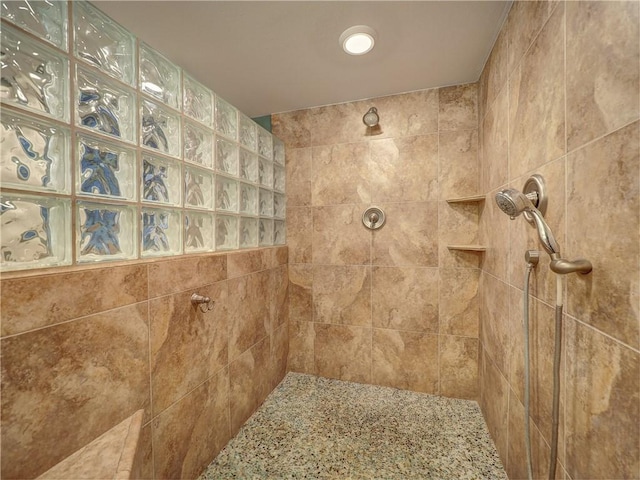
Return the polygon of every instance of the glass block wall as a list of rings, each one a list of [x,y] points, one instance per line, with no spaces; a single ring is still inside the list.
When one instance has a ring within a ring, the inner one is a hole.
[[[1,196],[0,207],[1,271],[5,271],[247,248],[285,244],[285,176],[283,143],[118,24],[85,1],[26,2],[2,0],[2,60],[0,166]]]

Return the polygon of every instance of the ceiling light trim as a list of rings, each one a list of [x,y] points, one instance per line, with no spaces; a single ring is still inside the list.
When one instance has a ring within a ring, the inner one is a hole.
[[[365,54],[371,51],[375,45],[377,38],[377,32],[372,28],[365,25],[356,25],[347,29],[340,35],[339,40],[340,45],[347,54],[356,56]]]

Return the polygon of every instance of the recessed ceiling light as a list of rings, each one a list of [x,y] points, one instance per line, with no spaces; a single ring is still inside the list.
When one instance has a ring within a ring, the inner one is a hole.
[[[376,36],[376,32],[370,27],[363,25],[357,25],[349,28],[342,33],[339,40],[341,45],[345,52],[351,55],[362,55],[368,53],[374,47]]]

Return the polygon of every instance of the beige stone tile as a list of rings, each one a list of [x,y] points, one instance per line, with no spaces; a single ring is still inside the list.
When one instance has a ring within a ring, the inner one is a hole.
[[[134,458],[134,463],[130,477],[132,479],[149,480],[153,480],[153,461],[152,438],[152,426],[151,422],[141,428],[136,454]]]
[[[369,175],[369,147],[366,142],[321,146],[312,149],[312,205],[317,206],[362,203],[369,203],[371,199],[371,189]]]
[[[438,202],[421,202],[419,203],[383,204],[379,205],[386,214],[386,223],[382,229],[373,232],[373,261],[374,265],[395,266],[438,266]]]
[[[562,156],[565,152],[565,97],[564,74],[564,8],[561,4],[555,10],[535,41],[509,79],[509,168],[511,178],[516,178],[537,167]]]
[[[444,396],[473,400],[477,400],[479,395],[478,382],[478,368],[479,362],[478,339],[457,336],[439,335],[439,342],[440,394]]]
[[[567,240],[566,257],[571,258],[582,257],[591,260],[594,271],[588,275],[570,275],[567,280],[568,294],[568,313],[635,348],[640,348],[638,263],[640,259],[640,245],[638,241],[640,229],[640,177],[640,122],[631,125],[609,135],[568,156],[567,227]]]
[[[480,320],[482,325],[480,338],[483,344],[486,354],[505,377],[509,375],[509,362],[508,347],[510,343],[509,310],[509,286],[491,275],[482,272],[480,284]]]
[[[371,202],[391,202],[436,200],[438,196],[438,138],[437,134],[419,136],[384,139],[371,141],[371,166],[370,170],[371,196]]]
[[[361,221],[362,214],[369,205],[337,205],[339,206],[313,207],[313,220],[312,259],[314,264],[355,265],[370,264],[371,234],[363,225]]]
[[[309,109],[301,110],[274,114],[271,116],[272,126],[272,133],[284,142],[287,147],[292,148],[302,148],[311,146],[311,138],[312,132],[311,119],[312,113]]]
[[[438,336],[422,332],[414,332],[380,329],[375,328],[373,332],[372,355],[372,382],[375,384],[408,390],[434,394],[439,393],[438,376]]]
[[[480,268],[484,253],[478,252],[448,249],[448,245],[472,245],[479,244],[479,212],[482,204],[476,203],[448,203],[441,200],[438,204],[439,214],[439,227],[438,231],[439,237],[439,259],[440,267]]]
[[[481,351],[480,362],[480,377],[482,385],[480,399],[480,406],[490,434],[493,440],[503,465],[507,465],[508,447],[508,415],[504,412],[508,412],[509,400],[509,385],[498,369],[482,349]]]
[[[313,211],[311,207],[287,207],[287,217],[286,221],[287,231],[287,241],[290,251],[290,262],[295,264],[310,263],[312,259],[313,220]]]
[[[638,387],[640,375],[640,354],[628,348],[588,327],[569,319],[566,326],[567,364],[566,413],[566,467],[571,478],[634,478],[640,469],[640,452],[638,448],[640,441],[640,401]]]
[[[199,288],[198,293],[209,297],[215,302],[213,310],[204,313],[190,303],[191,292],[179,293],[154,299],[149,302],[151,359],[151,375],[153,398],[153,416],[157,415],[181,397],[228,364],[229,312],[229,303],[227,281]]]
[[[482,268],[486,271],[506,282],[509,280],[508,271],[508,267],[510,260],[511,243],[510,242],[510,230],[517,228],[526,228],[521,225],[513,225],[516,223],[510,220],[506,214],[500,210],[495,201],[495,196],[497,189],[488,193],[485,201],[481,209],[479,225],[479,230],[480,244],[486,247],[483,257]]]
[[[458,335],[477,338],[479,333],[479,285],[480,271],[476,269],[456,268],[440,268],[439,273],[439,333],[450,335]]]
[[[439,137],[439,179],[440,199],[446,199],[469,196],[478,194],[480,190],[479,179],[478,146],[478,134],[477,129],[454,132],[440,132]]]
[[[255,250],[231,252],[227,253],[227,268],[228,278],[233,278],[260,271],[265,270],[269,261],[269,255],[270,253],[268,249],[255,249]]]
[[[506,28],[503,27],[497,38],[490,55],[485,65],[479,84],[479,103],[480,119],[484,118],[489,108],[496,98],[506,85],[508,76],[507,67],[508,54],[507,49],[508,38]]]
[[[268,336],[231,362],[229,369],[230,383],[230,403],[231,435],[234,436],[246,421],[262,403],[271,390],[271,380],[270,343]]]
[[[286,265],[269,270],[269,296],[268,301],[270,309],[271,327],[273,331],[283,324],[286,323],[289,317],[289,288],[288,269]]]
[[[223,254],[212,254],[212,255],[193,257],[183,257],[172,260],[164,260],[148,265],[149,283],[149,299],[194,288],[204,285],[208,285],[223,280],[227,279],[227,256]]]
[[[367,326],[371,326],[371,267],[365,266],[317,266],[313,266],[313,318],[315,322]]]
[[[490,106],[484,119],[482,131],[483,153],[481,168],[483,175],[482,191],[484,192],[498,188],[506,184],[508,180],[509,157],[508,146],[508,115],[509,109],[508,100],[508,89],[505,88],[496,99],[494,103]]]
[[[382,136],[393,138],[408,136],[424,135],[438,132],[439,89],[430,89],[378,98],[372,103],[377,107],[383,132]],[[366,108],[360,115],[366,113]]]
[[[266,267],[268,269],[272,269],[289,263],[289,249],[287,245],[280,246],[265,248],[263,253]]]
[[[640,77],[639,4],[634,1],[608,2],[585,1],[567,3],[567,139],[569,151],[638,119],[640,114]]]
[[[438,333],[438,270],[434,268],[392,267],[373,267],[373,288],[372,292],[373,316],[373,323],[375,327]]]
[[[371,383],[371,344],[372,328],[347,325],[337,325],[314,323],[315,333],[314,345],[315,357],[315,373],[320,376],[364,383]]]
[[[300,322],[302,321],[309,322],[313,321],[312,296],[313,274],[313,265],[297,265],[291,264],[289,268],[289,319],[293,322]]]
[[[155,478],[196,478],[213,459],[230,439],[229,420],[229,371],[225,368],[153,420],[153,435]]]
[[[16,334],[130,304],[136,303],[147,299],[147,267],[143,265],[104,268],[48,275],[9,279],[3,279],[0,285],[0,318],[2,336]]]
[[[525,54],[534,41],[555,7],[560,3],[556,0],[547,1],[543,0],[541,1],[518,1],[514,2],[507,19],[505,30],[507,31],[508,43],[508,72],[512,72],[518,63],[519,64]]]
[[[245,351],[268,335],[271,330],[270,321],[270,305],[269,281],[270,275],[268,271],[263,271],[228,281],[229,303],[229,320],[230,324],[229,343],[229,360],[232,361]]]
[[[2,478],[33,478],[49,469],[138,410],[144,408],[147,416],[150,404],[147,303],[138,303],[74,321],[3,339],[1,343],[2,357],[1,411],[2,419]]]
[[[347,143],[361,142],[367,139],[367,129],[362,120],[363,115],[367,112],[370,107],[376,105],[376,99],[365,102],[350,102],[324,106],[308,109],[311,128],[312,146],[328,146]]]
[[[478,120],[477,107],[477,99],[478,83],[468,84],[439,88],[439,131],[460,130],[476,129]]]
[[[287,361],[289,353],[289,337],[288,324],[282,324],[272,332],[270,343],[271,351],[271,363],[272,373],[271,390],[275,388],[283,379],[287,372]]]
[[[314,352],[315,332],[313,322],[297,321],[289,321],[289,337],[288,370],[301,373],[315,374]]]
[[[288,149],[286,155],[286,174],[287,206],[307,206],[311,205],[312,179],[312,148]]]

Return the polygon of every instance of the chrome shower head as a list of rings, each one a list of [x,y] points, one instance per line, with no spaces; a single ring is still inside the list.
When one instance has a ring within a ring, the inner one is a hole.
[[[537,194],[533,192],[527,195],[514,189],[506,189],[498,192],[495,196],[496,203],[501,210],[513,219],[524,212],[528,212],[536,227],[542,246],[549,255],[559,255],[559,247],[554,237],[541,212],[535,206],[532,202],[537,200]]]
[[[377,112],[377,108],[375,107],[371,107],[365,114],[363,117],[363,123],[369,128],[377,126],[379,122],[379,116]]]

